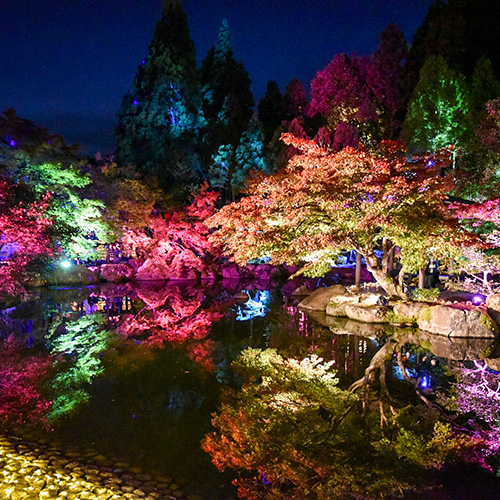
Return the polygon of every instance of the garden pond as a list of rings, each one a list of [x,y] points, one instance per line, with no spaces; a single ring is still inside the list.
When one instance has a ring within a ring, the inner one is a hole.
[[[486,339],[450,339],[415,330],[359,323],[306,314],[296,307],[301,298],[293,294],[299,285],[322,286],[319,282],[256,283],[227,280],[202,284],[180,283],[105,284],[96,287],[32,290],[27,300],[0,310],[1,353],[0,358],[0,419],[4,438],[18,444],[32,455],[59,456],[59,469],[92,467],[106,476],[121,475],[133,486],[114,483],[115,491],[130,492],[129,498],[198,498],[215,500],[243,498],[324,499],[419,497],[424,489],[428,499],[500,499],[500,486],[496,478],[500,438],[500,367],[496,346]],[[97,473],[86,475],[87,481],[98,480]]]

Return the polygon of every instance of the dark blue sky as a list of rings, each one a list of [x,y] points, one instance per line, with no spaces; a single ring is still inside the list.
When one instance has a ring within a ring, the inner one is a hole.
[[[64,135],[68,143],[79,142],[88,153],[112,151],[112,132],[121,99],[131,85],[137,66],[147,53],[147,48],[162,10],[163,0],[0,0],[0,111],[13,107],[21,115]],[[409,43],[428,10],[432,0],[183,0],[192,36],[197,48],[199,62],[216,40],[219,27],[224,16],[229,21],[236,58],[244,63],[252,80],[256,101],[262,97],[268,80],[276,80],[283,91],[291,79],[300,78],[308,90],[311,78],[339,52],[369,54],[376,49],[380,32],[390,23],[400,24]]]

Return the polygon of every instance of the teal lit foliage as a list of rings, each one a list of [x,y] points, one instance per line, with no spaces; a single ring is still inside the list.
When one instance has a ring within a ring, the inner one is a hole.
[[[469,108],[469,97],[465,77],[451,69],[443,58],[438,56],[427,60],[421,70],[419,80],[412,96],[404,126],[405,133],[410,143],[422,151],[435,151],[451,145],[461,146],[467,127],[466,120]]]
[[[240,191],[245,188],[246,180],[251,170],[263,172],[267,174],[273,173],[269,169],[266,160],[264,150],[264,136],[260,122],[254,117],[250,122],[248,128],[241,136],[240,141],[236,150],[236,164],[234,173],[231,179],[231,185],[233,193],[236,194]]]
[[[118,144],[118,158],[122,165],[129,164],[146,175],[158,177],[164,188],[169,192],[177,191],[188,192],[194,184],[198,184],[202,176],[202,171],[198,158],[198,149],[199,135],[204,123],[202,114],[196,64],[196,50],[189,33],[186,14],[180,1],[166,0],[161,18],[157,25],[149,50],[149,54],[142,62],[137,71],[130,91],[124,98],[118,114],[118,125],[115,132]]]
[[[209,166],[208,175],[212,187],[222,189],[226,186],[229,180],[230,171],[234,160],[234,148],[230,145],[220,145],[216,153],[212,156],[212,160]]]
[[[100,315],[95,314],[91,316],[84,316],[78,319],[55,324],[51,329],[49,340],[51,347],[51,354],[59,357],[61,365],[59,373],[51,382],[53,404],[49,416],[50,420],[55,420],[69,413],[88,400],[90,396],[85,387],[104,371],[100,355],[108,349],[112,341],[112,335],[106,329],[106,318]]]
[[[221,145],[212,157],[208,172],[211,186],[217,188],[223,192],[227,191],[233,199],[245,188],[247,178],[251,170],[267,173],[271,173],[267,165],[264,150],[264,138],[260,122],[254,117],[249,123],[248,129],[242,133],[239,143],[235,148],[229,144]]]
[[[219,147],[228,145],[236,149],[243,133],[246,129],[253,114],[254,99],[251,90],[251,81],[243,64],[235,60],[228,23],[224,20],[220,29],[217,44],[209,50],[202,63],[201,78],[203,101],[203,110],[207,123],[204,133],[204,157],[209,164],[212,160],[213,156],[219,154]]]

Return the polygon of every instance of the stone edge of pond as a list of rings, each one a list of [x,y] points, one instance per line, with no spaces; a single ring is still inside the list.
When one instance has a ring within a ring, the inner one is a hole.
[[[94,454],[88,457],[76,450],[60,451],[59,447],[29,440],[25,438],[7,434],[4,432],[0,434],[0,497],[6,500],[33,500],[37,499],[56,500],[199,500],[210,499],[210,496],[203,496],[185,491],[170,478],[147,474],[135,467],[131,467],[124,462],[107,461],[105,456]],[[112,466],[103,464],[112,463]]]

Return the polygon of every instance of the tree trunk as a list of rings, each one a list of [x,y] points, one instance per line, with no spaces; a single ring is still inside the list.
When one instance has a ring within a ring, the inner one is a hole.
[[[361,282],[361,263],[362,255],[358,252],[356,252],[356,258],[355,277],[355,286],[360,286]]]
[[[418,280],[418,288],[420,289],[424,289],[425,285],[425,271],[424,269],[420,269],[419,271]]]
[[[384,272],[378,259],[373,250],[366,247],[362,253],[368,269],[376,281],[384,290],[389,295],[397,295],[405,300],[409,300],[409,295],[405,293],[402,286]]]
[[[392,261],[393,251],[395,247],[393,243],[387,238],[382,238],[382,249],[383,253],[382,262],[382,269],[387,275],[392,269]]]

